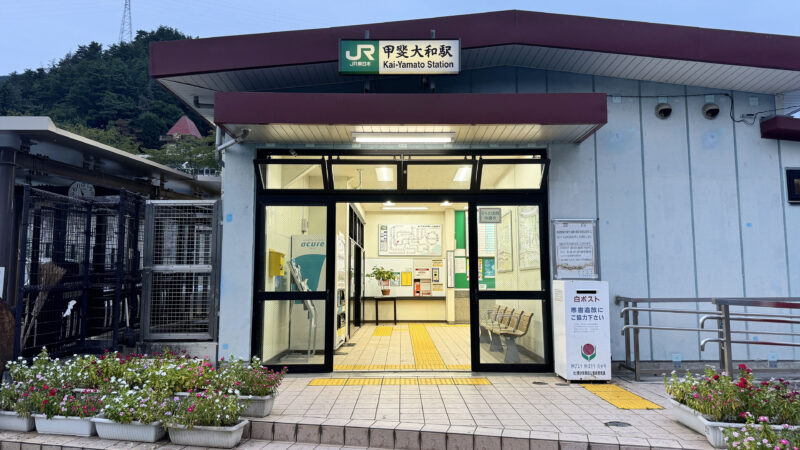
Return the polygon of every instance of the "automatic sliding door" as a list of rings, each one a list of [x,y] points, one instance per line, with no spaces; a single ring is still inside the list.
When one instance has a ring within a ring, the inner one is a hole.
[[[267,366],[281,367],[286,366],[295,371],[320,371],[332,365],[331,300],[328,287],[331,267],[328,260],[330,239],[328,227],[330,207],[314,205],[262,205],[259,209],[256,275],[257,292],[255,296],[253,354],[260,357]]]
[[[511,204],[485,205],[476,206],[469,218],[471,243],[469,275],[471,280],[472,307],[477,311],[472,315],[473,367],[477,370],[544,371],[552,369],[549,295],[548,291],[547,248],[543,243],[541,232],[545,230],[543,209],[537,204],[517,205]]]

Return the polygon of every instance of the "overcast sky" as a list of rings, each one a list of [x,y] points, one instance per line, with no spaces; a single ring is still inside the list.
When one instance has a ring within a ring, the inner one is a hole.
[[[413,0],[391,1],[382,0],[360,1],[338,0],[315,1],[295,0],[269,1],[245,0],[131,0],[133,30],[154,30],[160,25],[172,26],[187,35],[203,37],[256,33],[368,23],[512,9],[516,9],[747,31],[800,36],[800,0],[562,0],[537,1]],[[0,0],[0,75],[49,65],[77,47],[95,41],[108,45],[118,41],[124,0]]]

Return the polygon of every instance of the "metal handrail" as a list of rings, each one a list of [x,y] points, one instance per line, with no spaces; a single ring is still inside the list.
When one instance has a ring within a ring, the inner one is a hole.
[[[704,350],[707,343],[717,342],[719,346],[720,366],[724,371],[732,372],[731,344],[766,345],[800,347],[800,343],[776,341],[753,341],[732,339],[733,334],[750,334],[754,333],[777,336],[800,336],[800,333],[771,331],[732,330],[731,321],[766,323],[800,324],[800,316],[789,315],[763,314],[730,311],[730,306],[745,306],[773,308],[800,309],[800,297],[716,298],[636,298],[617,296],[614,303],[625,305],[619,313],[625,322],[620,334],[625,335],[625,367],[634,371],[636,381],[640,380],[639,330],[655,330],[701,332],[716,332],[718,337],[701,340],[700,351]],[[699,328],[655,326],[651,325],[639,325],[638,312],[673,313],[703,315],[699,320]],[[642,303],[713,303],[718,311],[680,310],[632,306]],[[709,320],[716,320],[719,328],[705,328],[705,323]],[[631,359],[631,334],[633,334],[633,365]]]
[[[787,316],[779,315],[756,314],[738,313],[731,313],[730,320],[741,321],[752,321],[747,319],[751,317],[759,317],[774,318],[776,319],[764,320],[751,320],[755,322],[777,323],[796,324],[800,324],[800,316],[789,316],[789,319],[785,319]],[[706,320],[713,319],[719,319],[722,315],[713,315],[709,314],[700,318],[699,326],[703,327]]]
[[[653,312],[676,313],[699,314],[705,314],[710,311],[686,310],[658,309],[654,308],[645,308],[631,307],[627,307],[622,309],[620,313],[620,317],[624,317],[624,314],[630,311],[640,311]]]

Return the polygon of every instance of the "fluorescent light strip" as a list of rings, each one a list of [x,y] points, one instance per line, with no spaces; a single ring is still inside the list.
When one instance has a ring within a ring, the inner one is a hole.
[[[392,169],[388,167],[375,167],[376,174],[378,181],[383,182],[391,182],[394,178],[394,174]]]
[[[429,209],[427,206],[383,206],[381,210],[394,211],[425,211]]]
[[[352,132],[352,138],[357,143],[452,143],[454,140],[454,133],[450,132],[446,133],[374,133]]]
[[[472,170],[472,166],[465,166],[459,168],[456,173],[453,179],[454,182],[464,182],[469,181],[471,174]]]

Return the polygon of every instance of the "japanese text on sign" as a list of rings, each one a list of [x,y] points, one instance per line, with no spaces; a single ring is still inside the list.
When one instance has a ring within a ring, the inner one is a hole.
[[[457,74],[460,70],[460,40],[342,40],[340,42],[339,69],[342,74]]]
[[[597,269],[596,239],[595,232],[597,223],[593,220],[553,220],[556,271],[554,277],[558,279],[597,279],[599,275]]]

